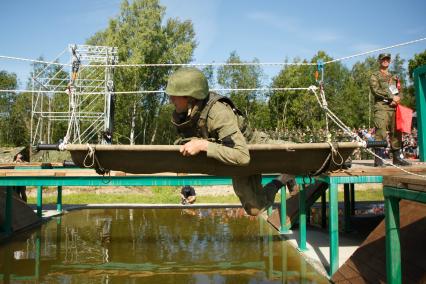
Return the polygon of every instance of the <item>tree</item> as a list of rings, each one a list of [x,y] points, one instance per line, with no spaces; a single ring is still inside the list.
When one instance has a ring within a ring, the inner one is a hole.
[[[217,79],[220,86],[227,89],[251,89],[260,88],[262,85],[262,81],[263,73],[259,66],[254,65],[246,66],[225,66],[227,65],[218,68],[218,72]],[[263,101],[258,91],[230,91],[229,96],[239,109],[239,110],[243,112],[248,119],[251,126],[257,127],[260,122],[255,119],[259,101]],[[226,63],[242,63],[240,58],[234,50],[230,55]],[[259,62],[256,58],[252,63]]]
[[[192,58],[193,51],[196,45],[193,27],[190,21],[181,21],[177,19],[170,19],[164,20],[165,8],[159,4],[159,0],[136,0],[131,2],[124,0],[121,6],[120,16],[110,20],[109,25],[106,29],[97,33],[88,40],[87,44],[114,46],[118,47],[119,63],[124,64],[149,63],[188,63]],[[162,143],[162,135],[158,137],[158,117],[161,116],[162,106],[169,100],[165,94],[147,95],[123,95],[117,96],[116,105],[115,128],[119,143],[142,144]],[[164,89],[168,78],[173,69],[169,67],[143,68],[116,68],[114,78],[116,91],[136,91]]]
[[[410,79],[413,80],[413,73],[416,68],[421,66],[426,65],[426,51],[425,49],[422,53],[416,54],[415,54],[413,59],[410,59],[408,63],[408,68],[409,74],[408,74]]]
[[[352,121],[352,126],[355,127],[368,126],[369,128],[373,127],[373,123],[372,118],[373,113],[374,99],[371,94],[369,84],[370,78],[373,72],[379,68],[376,58],[372,57],[368,57],[362,62],[358,62],[354,64],[350,72],[351,74],[351,81],[353,84],[352,88],[356,98],[353,104],[357,107],[353,108],[353,115],[351,119]]]
[[[320,113],[320,109],[316,101],[315,97],[310,94],[306,91],[278,91],[270,94],[269,102],[271,126],[274,128],[275,132],[280,132],[295,128],[304,128],[307,126],[313,127],[319,119]],[[271,87],[276,88],[293,88],[308,87],[315,83],[314,72],[314,66],[302,65],[286,65],[277,76],[272,79]],[[307,63],[307,60],[302,60],[296,57],[293,62],[298,63]],[[287,58],[284,62],[288,62]]]
[[[13,91],[9,93],[0,93],[0,143],[3,145],[9,145],[13,144],[13,136],[17,134],[14,129],[14,125],[12,123],[11,117],[13,106],[17,96]],[[5,71],[0,71],[0,89],[13,90],[17,88],[17,78],[16,74]]]
[[[414,79],[413,77],[413,73],[416,68],[421,66],[426,65],[426,50],[421,53],[417,54],[415,54],[413,58],[408,61],[408,73],[411,84],[409,84],[405,90],[405,95],[402,100],[402,103],[407,106],[408,106],[413,109],[416,109],[415,92],[414,86],[412,80]]]

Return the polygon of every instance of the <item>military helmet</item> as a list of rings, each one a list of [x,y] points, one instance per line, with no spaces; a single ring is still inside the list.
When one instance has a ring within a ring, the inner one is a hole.
[[[191,67],[186,67],[184,68],[180,68],[169,77],[166,89],[166,94],[173,96],[185,96],[192,97],[196,99],[201,100],[205,99],[208,95],[209,89],[207,79],[203,73],[199,69]]]
[[[391,54],[389,53],[381,53],[380,55],[379,53],[378,60],[380,61],[386,58],[392,59],[391,58]]]

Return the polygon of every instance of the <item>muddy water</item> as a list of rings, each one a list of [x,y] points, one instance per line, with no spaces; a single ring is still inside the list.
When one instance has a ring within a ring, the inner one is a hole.
[[[0,283],[186,283],[328,283],[327,279],[315,272],[313,268],[304,261],[293,247],[282,241],[263,219],[245,216],[242,209],[93,209],[72,212],[51,221],[34,231],[18,236],[11,241],[0,246]]]

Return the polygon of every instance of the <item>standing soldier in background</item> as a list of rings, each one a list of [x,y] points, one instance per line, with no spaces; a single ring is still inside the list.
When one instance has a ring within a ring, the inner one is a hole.
[[[205,151],[207,156],[228,165],[245,166],[251,161],[247,143],[264,143],[268,140],[262,133],[251,131],[244,118],[230,99],[209,91],[207,79],[201,71],[195,68],[181,68],[171,75],[168,81],[166,92],[175,108],[172,118],[172,122],[175,126],[181,138],[178,144],[182,144],[180,151],[183,156],[193,156]],[[293,176],[283,174],[263,187],[261,183],[261,174],[232,177],[233,188],[240,200],[245,211],[250,215],[258,215],[274,203],[275,195],[281,187],[287,185],[292,190],[296,190]]]
[[[379,66],[380,64],[379,70],[373,73],[370,79],[370,90],[374,97],[374,123],[376,128],[375,141],[386,141],[387,131],[389,132],[390,141],[393,158],[393,164],[403,166],[408,166],[410,163],[401,158],[402,133],[396,130],[395,110],[401,99],[400,86],[399,78],[389,73],[388,69],[391,61],[391,55],[388,53],[383,53],[378,55]],[[384,166],[383,161],[375,156],[374,165],[376,167]],[[376,148],[376,154],[384,159],[384,149],[380,148]]]

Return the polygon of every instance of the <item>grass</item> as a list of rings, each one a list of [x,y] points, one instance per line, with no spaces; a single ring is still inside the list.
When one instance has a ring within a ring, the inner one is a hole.
[[[153,187],[145,190],[143,194],[136,189],[130,192],[120,193],[112,191],[109,193],[106,189],[100,193],[95,193],[91,190],[84,188],[75,189],[72,193],[63,195],[63,204],[91,204],[114,203],[133,203],[156,204],[176,204],[180,203],[180,188],[174,187]],[[231,194],[227,195],[197,195],[197,203],[217,203],[221,204],[226,203],[234,203],[239,204],[240,202],[238,198],[235,194]],[[383,194],[381,188],[376,188],[372,189],[362,190],[355,191],[355,197],[356,201],[383,201]],[[56,188],[47,188],[42,192],[46,195],[43,198],[43,204],[56,203]],[[343,191],[338,191],[338,200],[343,202],[344,196]],[[36,203],[36,197],[28,197],[28,203]],[[279,192],[276,198],[277,203],[281,200]],[[328,194],[326,194],[327,199],[328,201]]]

